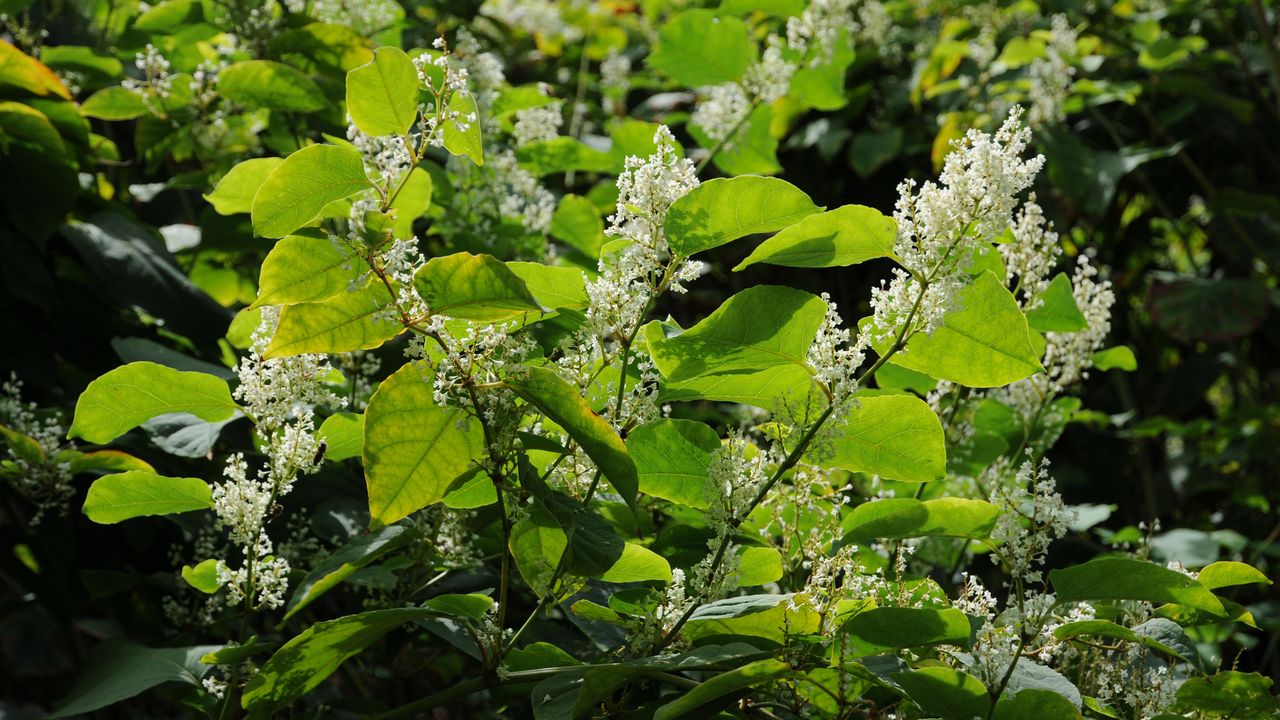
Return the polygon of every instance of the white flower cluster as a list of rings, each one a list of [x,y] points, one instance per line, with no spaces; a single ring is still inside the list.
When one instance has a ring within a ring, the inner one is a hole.
[[[1088,377],[1088,371],[1093,365],[1093,354],[1100,349],[1110,329],[1110,316],[1115,297],[1109,281],[1096,279],[1098,272],[1085,255],[1079,255],[1072,279],[1073,297],[1088,326],[1078,332],[1046,332],[1045,337],[1045,349],[1042,361],[1045,371],[989,393],[991,397],[1015,409],[1025,422],[1033,422],[1054,398]]]
[[[520,110],[515,113],[514,132],[514,139],[518,148],[531,143],[550,140],[557,137],[563,122],[562,103],[557,100],[544,105]]]
[[[1076,512],[1067,509],[1047,468],[1048,462],[1044,460],[1037,462],[1030,459],[1022,463],[1011,483],[997,476],[990,501],[1002,510],[990,537],[999,547],[992,557],[1004,565],[1008,576],[1018,583],[1034,584],[1042,581],[1041,565],[1051,543],[1066,534]],[[999,473],[1003,465],[997,462],[995,472]]]
[[[361,155],[366,169],[375,177],[380,178],[385,188],[393,188],[410,169],[413,163],[410,150],[403,137],[397,136],[370,136],[362,131],[348,118],[346,137]]]
[[[430,113],[424,114],[421,124],[426,144],[432,147],[443,147],[445,130],[448,126],[460,133],[466,132],[479,119],[476,112],[463,112],[452,108],[453,98],[470,96],[468,68],[461,66],[455,67],[447,48],[442,38],[437,38],[434,46],[442,52],[434,54],[422,53],[413,58],[420,82],[435,96],[434,107]],[[442,78],[437,81],[433,76],[433,70],[441,74]]]
[[[609,54],[601,64],[600,69],[600,83],[604,98],[604,109],[607,114],[622,115],[626,112],[625,100],[631,86],[630,76],[632,68],[631,58],[612,49]]]
[[[731,82],[700,89],[702,97],[690,117],[690,122],[703,130],[706,135],[714,142],[725,142],[733,132],[739,128],[751,109],[751,100],[743,86],[735,82]]]
[[[172,92],[172,77],[170,73],[171,64],[154,45],[148,43],[143,51],[136,53],[134,66],[144,74],[141,79],[127,78],[122,81],[121,86],[140,97],[150,105],[152,99],[168,97]]]
[[[396,292],[396,297],[392,307],[388,309],[415,321],[426,316],[430,312],[427,304],[418,291],[414,279],[416,274],[425,264],[425,259],[421,253],[416,239],[411,237],[407,239],[395,239],[378,255],[378,262]],[[397,322],[401,321],[403,317],[398,316],[391,319]]]
[[[1048,286],[1051,274],[1061,254],[1057,233],[1053,231],[1053,225],[1045,219],[1042,208],[1037,204],[1035,193],[1031,193],[1028,199],[1019,210],[1011,226],[1012,241],[997,246],[1006,268],[1006,283],[1015,289],[1024,311],[1035,309],[1039,302],[1035,297]]]
[[[830,295],[824,292],[821,297],[827,307],[822,324],[807,352],[806,361],[813,374],[813,378],[827,388],[831,395],[833,404],[843,404],[858,391],[857,371],[865,359],[866,338],[860,335],[853,341],[850,329],[842,327],[842,321],[835,303],[830,300]]]
[[[46,512],[54,511],[64,515],[67,501],[74,493],[70,463],[58,458],[63,449],[74,449],[73,445],[62,446],[66,431],[56,417],[38,417],[36,403],[22,403],[20,398],[22,383],[14,373],[0,387],[0,433],[7,437],[0,438],[7,447],[5,460],[0,463],[0,477],[5,477],[16,492],[36,506],[36,511],[27,524],[33,527],[39,524]]]
[[[469,161],[451,158],[448,164],[454,183],[454,195],[451,205],[451,215],[468,223],[465,228],[457,228],[457,232],[467,231],[484,240],[492,237],[497,225],[505,219],[514,220],[519,219],[525,230],[535,234],[545,233],[549,227],[556,208],[556,197],[541,184],[535,176],[520,166],[514,152],[505,148],[486,146],[484,166],[477,166]]]
[[[1065,15],[1056,13],[1051,20],[1050,37],[1044,57],[1032,61],[1026,69],[1031,83],[1027,95],[1030,105],[1028,120],[1033,127],[1059,122],[1064,118],[1063,103],[1069,95],[1071,84],[1077,69],[1068,61],[1075,55],[1078,36]]]
[[[676,155],[674,138],[666,126],[660,126],[654,135],[655,153],[646,158],[628,157],[617,183],[619,193],[614,214],[609,217],[610,225],[605,231],[606,235],[628,241],[628,245],[620,252],[600,258],[600,277],[586,285],[590,303],[586,313],[590,332],[598,338],[632,330],[656,293],[665,275],[673,291],[682,292],[683,284],[699,276],[703,270],[702,263],[684,260],[669,268],[671,257],[664,230],[666,214],[671,204],[699,185],[693,162]]]
[[[894,216],[898,228],[894,250],[904,269],[896,269],[890,284],[872,290],[873,322],[877,339],[887,341],[900,331],[901,324],[914,308],[915,316],[906,332],[932,332],[939,324],[957,293],[967,281],[964,270],[974,251],[986,245],[1010,225],[1019,194],[1029,187],[1045,161],[1040,154],[1028,160],[1022,157],[1030,141],[1030,130],[1021,123],[1021,109],[1015,106],[994,136],[970,129],[961,140],[954,142],[937,184],[929,180],[917,189],[913,180],[901,183]]]
[[[483,51],[478,41],[472,33],[465,28],[459,28],[456,34],[456,56],[464,69],[468,72],[474,98],[486,124],[493,121],[488,115],[493,103],[506,81],[501,58],[493,53]],[[484,129],[487,136],[492,131],[487,124]]]
[[[391,26],[401,17],[402,12],[398,4],[392,0],[360,0],[360,2],[350,2],[342,0],[284,0],[285,5],[293,14],[305,14],[319,22],[347,26],[362,36],[370,36]]]
[[[250,415],[267,462],[253,475],[241,453],[228,457],[223,482],[215,484],[212,493],[218,523],[243,553],[243,566],[234,569],[225,559],[218,562],[218,582],[226,589],[228,601],[233,604],[247,600],[256,608],[277,608],[284,602],[289,564],[283,557],[276,556],[265,528],[278,500],[289,492],[298,475],[313,472],[320,466],[320,442],[314,431],[314,407],[319,404],[341,407],[344,402],[322,385],[330,369],[324,355],[309,354],[273,359],[261,358],[278,323],[278,310],[267,308],[253,338],[252,348],[238,368],[240,383],[233,393]]]
[[[583,37],[582,30],[564,20],[559,3],[552,0],[485,0],[480,9],[481,14],[502,22],[513,28],[517,28],[528,34],[566,43],[574,43]]]

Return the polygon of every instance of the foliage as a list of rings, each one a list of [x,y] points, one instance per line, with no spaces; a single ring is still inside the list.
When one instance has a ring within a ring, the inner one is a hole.
[[[0,2],[0,246],[4,251],[0,496],[6,584],[0,713],[22,716],[686,718],[1263,718],[1279,713],[1274,573],[1277,446],[1276,337],[1280,81],[1277,14],[1263,3],[1126,0],[1116,3],[830,0],[462,3],[196,0],[48,3]]]

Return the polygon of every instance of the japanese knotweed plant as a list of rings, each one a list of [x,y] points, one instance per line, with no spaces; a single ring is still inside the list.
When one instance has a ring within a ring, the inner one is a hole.
[[[209,423],[248,421],[256,452],[217,458],[207,479],[166,477],[146,468],[102,476],[90,487],[83,511],[97,523],[203,511],[210,521],[182,578],[206,598],[199,615],[216,644],[183,650],[202,682],[196,704],[213,716],[285,714],[353,657],[401,627],[424,646],[443,638],[470,676],[396,708],[370,697],[385,717],[417,717],[476,696],[538,718],[703,716],[719,711],[762,716],[999,718],[1154,717],[1206,696],[1251,698],[1254,676],[1210,672],[1187,629],[1253,618],[1217,589],[1268,580],[1245,563],[1216,562],[1195,575],[1123,553],[1044,573],[1048,545],[1080,522],[1059,494],[1044,457],[1080,404],[1068,394],[1093,369],[1133,365],[1127,348],[1104,349],[1113,294],[1084,254],[1060,274],[1058,240],[1028,190],[1045,161],[1026,152],[1031,135],[1016,107],[993,135],[971,130],[952,145],[937,182],[902,183],[892,217],[858,204],[825,209],[786,180],[746,174],[703,181],[665,125],[625,160],[596,269],[462,252],[425,258],[413,226],[434,183],[422,166],[429,156],[477,170],[493,159],[493,99],[482,96],[462,58],[443,45],[411,55],[387,46],[346,76],[347,134],[273,160],[243,160],[213,193],[249,197],[253,231],[275,242],[262,267],[257,302],[239,321],[257,327],[234,388],[220,377],[138,361],[94,380],[79,399],[69,436],[104,445],[159,414],[187,413]],[[823,269],[881,260],[892,269],[867,292],[871,315],[844,318],[829,297],[774,284],[740,290],[689,328],[654,314],[663,298],[683,293],[709,270],[698,254],[755,235],[770,235],[740,263]],[[360,464],[368,501],[368,528],[331,553],[300,567],[291,529],[273,522],[292,491],[327,464]],[[404,362],[380,381],[366,405],[337,367],[360,368],[362,351],[402,349]],[[525,114],[511,131],[517,146],[551,142],[545,116]],[[321,600],[363,588],[364,612],[332,617]],[[786,34],[793,52],[827,43],[817,23]],[[999,600],[970,571],[992,561],[1007,585]],[[58,711],[63,716],[102,706],[80,694]],[[344,694],[361,692],[361,674],[351,666]],[[716,425],[699,420],[731,405]]]

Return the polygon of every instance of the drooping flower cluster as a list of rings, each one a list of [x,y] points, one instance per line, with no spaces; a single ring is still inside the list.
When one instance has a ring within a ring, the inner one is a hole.
[[[67,501],[73,494],[71,463],[60,457],[64,450],[75,449],[71,445],[64,446],[65,429],[55,416],[40,417],[36,403],[23,403],[20,396],[22,384],[15,374],[0,386],[0,443],[6,445],[6,459],[0,463],[0,476],[5,478],[18,494],[36,506],[36,511],[28,522],[32,526],[38,525],[46,512],[65,513]]]
[[[1061,253],[1058,241],[1058,234],[1054,232],[1052,224],[1046,220],[1035,194],[1031,193],[1027,200],[1018,211],[1010,228],[1012,240],[997,246],[1006,268],[1006,284],[1015,289],[1024,311],[1034,310],[1040,304],[1036,296],[1048,286],[1051,273],[1056,266]]]
[[[1005,566],[1008,576],[1018,582],[1032,584],[1041,582],[1042,575],[1039,569],[1052,542],[1066,533],[1076,513],[1067,509],[1047,468],[1049,462],[1030,459],[1022,463],[1010,483],[999,476],[1005,464],[997,463],[994,467],[995,481],[990,501],[1002,510],[990,537],[999,547],[994,556]]]
[[[1069,95],[1071,85],[1076,69],[1068,60],[1075,55],[1078,36],[1065,15],[1056,14],[1052,17],[1049,37],[1044,56],[1031,62],[1026,69],[1031,83],[1027,95],[1030,106],[1028,121],[1034,128],[1062,121],[1064,116],[1063,103]]]
[[[459,63],[455,64],[442,38],[438,38],[433,42],[438,53],[422,53],[413,58],[420,82],[434,97],[434,107],[422,116],[421,129],[426,145],[433,147],[444,147],[446,128],[450,128],[459,133],[465,133],[478,119],[477,112],[457,109],[455,99],[469,96],[471,92],[468,81],[470,71]]]
[[[945,160],[939,183],[927,181],[917,189],[913,181],[902,182],[894,215],[898,227],[894,250],[903,267],[895,270],[890,284],[872,290],[873,323],[877,340],[892,340],[906,317],[913,316],[907,331],[931,333],[940,323],[952,301],[967,281],[964,271],[974,251],[986,245],[1010,225],[1019,194],[1029,187],[1045,161],[1041,155],[1026,160],[1022,156],[1030,142],[1030,130],[1021,123],[1021,108],[1014,108],[994,136],[971,129],[954,147]]]
[[[238,568],[225,559],[218,561],[217,576],[230,604],[245,602],[257,609],[280,607],[284,601],[290,563],[282,556],[273,553],[273,544],[265,529],[277,501],[290,491],[298,475],[314,472],[320,465],[320,442],[315,432],[314,409],[317,405],[340,407],[344,402],[323,385],[330,370],[325,355],[309,354],[269,359],[262,358],[278,323],[278,310],[265,308],[249,353],[238,366],[239,385],[233,392],[253,421],[266,461],[254,474],[240,452],[228,457],[223,481],[213,486],[214,511],[220,527],[226,531],[231,542],[240,548],[243,558]]]
[[[167,98],[172,92],[172,77],[170,73],[171,64],[154,45],[148,42],[143,51],[136,53],[135,66],[142,74],[142,78],[126,78],[121,83],[122,87],[143,99],[150,107],[157,98]]]
[[[558,101],[553,101],[544,105],[520,110],[515,114],[514,137],[517,147],[536,142],[550,140],[556,138],[563,122],[562,103]]]
[[[614,214],[610,216],[606,235],[628,241],[626,248],[600,260],[600,277],[586,286],[590,302],[587,312],[587,325],[594,336],[604,337],[632,330],[665,279],[673,291],[681,292],[683,284],[702,273],[702,263],[684,260],[670,267],[671,256],[664,229],[666,214],[672,204],[699,184],[692,161],[676,155],[674,138],[665,126],[660,126],[654,136],[655,152],[647,158],[628,157],[617,183],[619,193]]]
[[[612,49],[600,66],[600,83],[604,98],[604,109],[607,114],[623,114],[626,110],[625,100],[631,86],[631,75],[632,63],[630,57]]]

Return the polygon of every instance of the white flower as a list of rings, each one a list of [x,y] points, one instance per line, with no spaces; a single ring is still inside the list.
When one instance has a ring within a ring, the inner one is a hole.
[[[1058,235],[1044,216],[1041,208],[1036,202],[1036,196],[1033,192],[1018,212],[1011,227],[1012,241],[997,246],[1006,268],[1006,283],[1011,287],[1016,287],[1024,310],[1034,309],[1038,303],[1032,300],[1049,285],[1050,276],[1062,252],[1058,244]]]
[[[751,101],[743,87],[737,83],[732,82],[703,88],[699,91],[703,98],[694,109],[690,121],[704,132],[714,142],[724,141],[740,126],[750,111]]]
[[[1072,79],[1077,70],[1067,60],[1075,54],[1077,35],[1065,15],[1055,14],[1051,21],[1050,37],[1044,56],[1033,61],[1026,67],[1031,84],[1027,95],[1031,106],[1028,115],[1029,124],[1036,127],[1061,121],[1064,117],[1062,104],[1069,96]]]
[[[520,110],[515,113],[514,136],[517,147],[523,146],[530,143],[555,139],[559,134],[559,130],[563,122],[562,104],[559,100],[544,105]]]
[[[57,459],[64,448],[65,429],[56,417],[40,418],[36,403],[22,403],[20,396],[22,383],[14,373],[0,387],[0,425],[34,440],[38,449],[36,453],[26,453],[18,443],[8,443],[4,454],[11,466],[5,474],[10,484],[18,494],[36,505],[36,511],[27,523],[34,527],[40,523],[45,513],[56,510],[60,514],[65,514],[67,501],[74,493],[70,463]],[[68,443],[66,449],[74,449],[74,445]]]
[[[781,49],[776,42],[769,42],[759,62],[747,68],[743,77],[743,84],[750,95],[759,103],[769,104],[786,95],[789,89],[791,80],[798,69],[796,65],[784,59]]]

